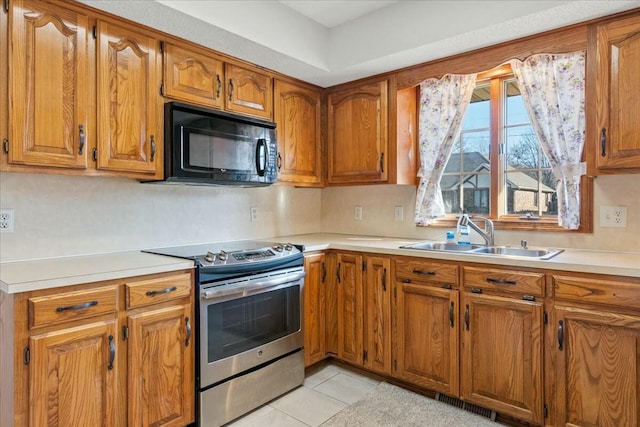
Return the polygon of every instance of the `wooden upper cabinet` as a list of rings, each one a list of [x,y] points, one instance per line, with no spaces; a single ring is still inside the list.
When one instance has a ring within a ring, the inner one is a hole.
[[[227,86],[227,93],[225,97],[225,109],[233,112],[255,116],[269,120],[273,120],[273,81],[272,77],[253,69],[244,68],[230,63],[225,63],[225,74]]]
[[[159,77],[158,40],[103,21],[98,21],[97,30],[98,43],[97,50],[97,115],[98,125],[97,144],[99,169],[146,173],[160,177],[162,173],[162,128],[159,116],[161,100],[159,93],[160,83]]]
[[[388,170],[388,84],[385,80],[375,83],[367,84],[362,86],[328,94],[328,184],[386,182]]]
[[[461,397],[465,400],[537,425],[543,423],[543,350],[542,346],[543,320],[543,307],[542,303],[479,294],[463,293],[461,310],[463,321],[461,360]]]
[[[57,5],[41,1],[13,0],[9,23],[10,30],[9,57],[10,100],[9,119],[10,126],[8,163],[15,164],[54,167],[87,168],[88,96],[91,79],[88,72],[88,46],[89,40],[88,17],[83,14],[67,10]]]
[[[206,54],[173,45],[169,43],[163,43],[163,94],[167,97],[182,101],[215,108],[222,108],[224,104],[224,89],[223,62],[210,54]]]
[[[321,118],[321,92],[283,81],[275,80],[275,117],[278,145],[278,154],[277,161],[279,181],[294,183],[299,186],[320,186],[322,181]]]
[[[29,425],[34,426],[60,425],[93,426],[109,426],[118,425],[116,407],[118,373],[116,359],[124,356],[118,352],[118,338],[116,321],[97,322],[33,336],[28,340],[31,353],[29,382]]]
[[[592,154],[595,158],[595,165],[598,171],[619,170],[640,173],[640,95],[640,35],[640,15],[597,26],[597,49],[595,53],[596,69],[596,127],[590,136],[592,145]]]
[[[554,355],[556,374],[556,395],[554,401],[556,408],[556,426],[640,426],[640,346],[640,317],[623,315],[597,310],[584,310],[575,308],[555,306],[554,315],[554,336],[557,329],[557,339],[552,350]]]

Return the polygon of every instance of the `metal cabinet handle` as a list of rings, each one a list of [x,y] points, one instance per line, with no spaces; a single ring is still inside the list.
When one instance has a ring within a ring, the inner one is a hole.
[[[282,166],[282,158],[280,153],[278,151],[276,163],[278,171],[280,171]]]
[[[216,98],[219,98],[220,96],[222,84],[219,74],[216,74],[217,87],[216,94]]]
[[[325,264],[323,261],[322,265],[322,269],[321,282],[324,283],[325,281],[326,275],[326,271]]]
[[[85,133],[84,128],[82,124],[79,124],[79,147],[78,154],[81,155],[83,154],[83,150],[85,145]]]
[[[563,320],[559,320],[559,324],[558,329],[557,336],[559,348],[560,351],[564,350],[563,349],[564,327],[564,323]]]
[[[69,306],[65,306],[56,308],[56,312],[60,313],[61,312],[79,310],[86,309],[98,305],[98,301],[91,301],[89,302],[88,302],[76,305]]]
[[[466,329],[468,331],[470,327],[469,324],[469,306],[467,303],[466,305],[464,317]]]
[[[341,283],[340,272],[341,267],[341,263],[338,263],[337,268],[336,274],[337,276],[337,281],[339,285]]]
[[[187,347],[189,346],[189,342],[192,336],[192,328],[191,326],[189,317],[185,317],[186,335],[185,343],[185,347]]]
[[[601,145],[601,156],[604,157],[606,156],[606,128],[602,128],[601,133],[600,141]]]
[[[454,316],[455,304],[456,303],[452,302],[450,304],[449,315],[450,325],[453,329],[454,325]]]
[[[518,282],[509,280],[501,279],[496,279],[488,277],[487,279],[486,277],[486,281],[493,284],[504,285],[516,285],[517,283]]]
[[[153,296],[162,294],[166,294],[177,290],[177,286],[173,286],[171,287],[160,290],[151,290],[146,292],[146,295],[149,296]]]
[[[150,161],[154,161],[154,159],[156,151],[156,146],[154,134],[150,136],[151,146],[151,152]]]
[[[412,272],[415,274],[424,275],[436,275],[436,272],[431,271],[427,271],[421,270],[417,268],[414,268]]]
[[[232,79],[229,79],[230,92],[229,93],[229,101],[231,101],[233,100],[234,88],[234,84]]]
[[[114,338],[111,334],[108,338],[109,342],[109,357],[108,370],[113,370],[113,366],[115,358],[115,353],[116,349],[115,348]]]
[[[384,153],[381,153],[379,162],[380,170],[381,173],[384,173]]]
[[[387,292],[386,291],[387,289],[386,284],[386,280],[387,272],[386,268],[383,269],[382,280],[382,285],[383,291]]]

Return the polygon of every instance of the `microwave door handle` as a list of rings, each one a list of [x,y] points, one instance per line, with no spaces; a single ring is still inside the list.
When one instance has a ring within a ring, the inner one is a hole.
[[[261,177],[265,175],[266,168],[267,164],[267,145],[265,139],[258,139],[256,147],[256,168],[257,174]]]

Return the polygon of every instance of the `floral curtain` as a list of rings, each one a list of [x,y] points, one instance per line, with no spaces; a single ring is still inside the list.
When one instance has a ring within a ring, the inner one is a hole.
[[[521,91],[524,104],[532,121],[533,126],[557,180],[558,222],[561,227],[568,229],[577,229],[580,224],[580,177],[586,173],[586,165],[581,160],[585,136],[585,51],[566,54],[545,54],[533,55],[522,62],[518,60],[510,61]]]
[[[420,181],[417,192],[415,215],[415,224],[420,225],[429,225],[436,219],[445,216],[445,208],[440,186],[440,181],[456,140],[460,133],[461,125],[475,87],[476,74],[468,75],[446,75],[439,79],[428,79],[420,84],[419,135],[420,168],[418,174]]]

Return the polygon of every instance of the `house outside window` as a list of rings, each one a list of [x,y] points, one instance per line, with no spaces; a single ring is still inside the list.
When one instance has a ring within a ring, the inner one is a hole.
[[[534,218],[557,219],[556,183],[550,165],[541,148],[524,105],[517,83],[507,66],[507,71],[489,78],[479,78],[464,120],[460,136],[454,147],[440,183],[447,214],[457,215],[462,212],[487,216],[497,219],[512,218],[530,219]]]

